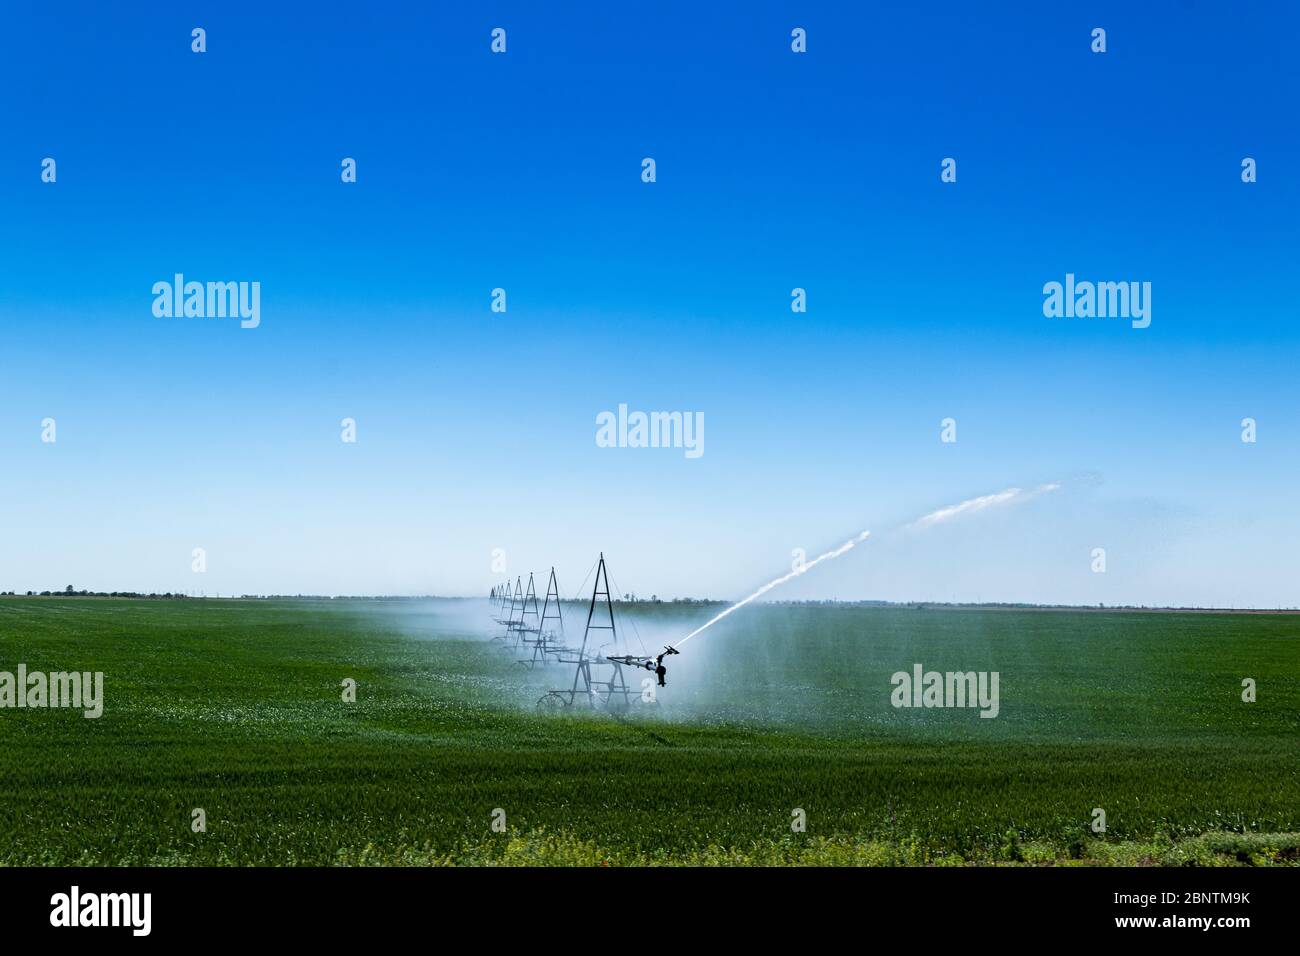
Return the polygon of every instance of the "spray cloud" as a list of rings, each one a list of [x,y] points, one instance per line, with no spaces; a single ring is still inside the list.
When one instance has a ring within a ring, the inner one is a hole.
[[[1024,501],[1062,488],[1061,482],[1051,482],[1039,486],[1027,492],[1017,486],[997,493],[980,496],[938,509],[923,516],[905,527],[905,530],[917,530],[944,523],[963,516],[1015,502]],[[869,537],[870,531],[864,531],[840,546],[765,584],[754,592],[724,610],[679,641],[675,646],[679,647],[714,624],[778,586],[806,572],[823,561],[832,560],[851,550]]]

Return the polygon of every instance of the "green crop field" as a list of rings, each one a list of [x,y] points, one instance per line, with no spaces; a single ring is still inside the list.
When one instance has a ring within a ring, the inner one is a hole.
[[[0,709],[0,862],[7,864],[878,863],[1043,862],[1257,864],[1296,862],[1300,827],[1300,615],[780,606],[746,608],[690,643],[673,663],[658,704],[626,716],[538,713],[533,705],[544,689],[571,681],[571,671],[526,671],[492,641],[487,604],[467,601],[173,601],[0,597],[0,671],[103,671],[104,713],[96,720],[69,709]],[[890,675],[918,664],[940,671],[997,671],[1001,706],[992,720],[971,709],[903,709],[890,706]],[[619,608],[625,634],[653,649],[707,619],[705,607],[638,605]],[[1242,679],[1257,681],[1257,701],[1242,701]],[[565,606],[571,637],[586,611]],[[1106,811],[1106,832],[1091,831],[1094,807]],[[345,678],[358,682],[355,703],[341,699]],[[190,827],[195,808],[206,812],[206,832]],[[806,813],[806,832],[792,832],[794,810]],[[505,833],[490,826],[497,808],[505,811]]]

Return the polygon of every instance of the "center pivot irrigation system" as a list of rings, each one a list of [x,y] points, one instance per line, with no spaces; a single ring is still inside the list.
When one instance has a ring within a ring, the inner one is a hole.
[[[669,646],[656,656],[648,654],[632,626],[639,653],[633,648],[616,626],[614,608],[603,552],[597,561],[587,619],[580,645],[570,646],[565,635],[560,596],[555,570],[551,567],[546,594],[539,609],[532,572],[525,588],[520,576],[514,583],[494,587],[490,594],[494,621],[503,628],[492,640],[515,657],[517,664],[530,670],[547,664],[574,668],[571,685],[549,690],[537,701],[538,710],[549,711],[584,707],[623,714],[637,704],[656,704],[656,686],[665,686],[663,658],[679,652]],[[656,677],[645,677],[637,688],[630,687],[623,669],[628,667],[653,672]]]
[[[871,536],[866,530],[843,544],[793,568],[723,610],[672,645],[666,645],[657,656],[648,654],[638,634],[639,654],[623,641],[615,625],[614,608],[603,552],[596,563],[592,595],[581,645],[573,649],[565,640],[556,574],[552,566],[543,608],[539,614],[532,574],[525,590],[519,577],[514,584],[491,589],[495,621],[505,629],[493,638],[517,656],[517,662],[529,669],[552,662],[575,667],[571,687],[550,690],[537,701],[539,710],[570,708],[584,704],[592,709],[624,712],[637,700],[647,704],[657,703],[655,678],[643,678],[639,695],[628,686],[623,671],[624,666],[651,671],[658,679],[658,687],[665,686],[665,658],[680,653],[679,648],[732,613],[764,596],[771,590],[821,564],[846,554]],[[989,499],[975,499],[925,517],[939,520]],[[607,642],[593,643],[592,631],[609,631]],[[1020,495],[1020,489],[1012,489],[997,498],[1005,501]],[[1039,489],[1053,490],[1058,484]]]
[[[603,552],[596,563],[592,596],[581,645],[573,649],[565,639],[556,574],[552,567],[545,599],[539,614],[532,573],[525,591],[520,578],[512,585],[494,587],[490,592],[495,620],[505,629],[493,638],[515,654],[527,653],[516,661],[529,669],[550,663],[575,666],[572,686],[549,691],[538,700],[539,710],[569,708],[584,704],[592,709],[627,711],[635,700],[650,704],[656,703],[655,678],[643,678],[640,695],[629,688],[622,670],[626,666],[654,672],[660,687],[665,686],[665,658],[680,653],[679,648],[736,611],[822,563],[835,560],[870,539],[867,530],[760,586],[756,591],[730,605],[656,656],[648,655],[638,635],[639,655],[619,638]],[[1018,487],[973,498],[931,512],[900,529],[905,533],[931,527],[973,513],[1032,499],[1061,489],[1065,483],[1057,480],[1026,491]],[[609,631],[609,639],[600,645],[592,642],[592,631]],[[600,601],[604,605],[598,616],[597,605]],[[607,617],[608,624],[594,623]]]

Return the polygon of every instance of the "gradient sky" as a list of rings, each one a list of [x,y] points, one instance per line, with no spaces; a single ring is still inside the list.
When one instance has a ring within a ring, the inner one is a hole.
[[[571,592],[603,548],[618,586],[642,594],[738,597],[789,568],[791,549],[824,550],[869,527],[878,538],[770,597],[1299,605],[1297,251],[1300,69],[1292,50],[1300,19],[1293,4],[396,4],[9,4],[0,33],[0,323],[0,589],[129,589],[221,593],[486,593],[493,548],[505,548],[510,575],[555,564]],[[1041,287],[1067,274],[1153,283],[1153,324],[1044,318]],[[180,271],[189,279],[261,281],[261,328],[218,319],[154,318],[150,287]],[[706,453],[596,447],[595,415],[618,407],[704,412]],[[1082,475],[1059,493],[908,537],[886,532],[926,512],[976,495]],[[357,158],[359,183],[339,182],[343,156]],[[508,30],[508,53],[489,53],[490,30]],[[940,160],[958,159],[958,183],[940,183]],[[1108,53],[1089,52],[1094,26],[1108,29]],[[807,28],[809,53],[789,51],[794,26]],[[793,287],[808,289],[808,314],[790,312]],[[957,444],[939,442],[939,421],[957,419]],[[190,53],[192,27],[207,29],[208,53]],[[1244,416],[1258,419],[1258,444],[1239,440]],[[358,420],[357,444],[340,442],[341,418]],[[507,289],[509,312],[489,311],[491,289]],[[39,181],[44,156],[58,160],[58,183]],[[1258,160],[1259,182],[1240,182],[1244,156]],[[208,573],[191,573],[192,548],[207,549]],[[658,182],[639,181],[644,156],[657,159]],[[58,420],[58,443],[40,442],[44,417]],[[1107,573],[1090,571],[1092,548],[1107,548]]]

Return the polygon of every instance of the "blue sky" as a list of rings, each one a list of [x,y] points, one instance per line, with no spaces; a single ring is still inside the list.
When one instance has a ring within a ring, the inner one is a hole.
[[[908,542],[880,539],[774,596],[1300,605],[1296,557],[1297,393],[1297,63],[1288,50],[1300,18],[1290,4],[1039,4],[891,4],[422,5],[376,2],[353,8],[257,4],[10,5],[1,35],[0,318],[6,333],[0,356],[0,589],[117,588],[219,592],[480,593],[492,585],[491,549],[504,548],[510,574],[556,565],[571,590],[603,548],[621,587],[643,594],[737,596],[788,568],[793,547],[814,552],[976,495],[1088,473],[1065,494],[982,515]],[[1044,318],[1042,285],[1065,277],[1152,282],[1152,324]],[[706,454],[690,461],[679,450],[596,447],[595,416],[618,407],[703,412]],[[179,272],[199,281],[260,281],[262,323],[153,316],[151,286]],[[358,183],[340,183],[341,158],[357,159]],[[790,312],[791,288],[807,288],[808,313]],[[790,52],[790,29],[807,29],[808,53]],[[958,442],[939,442],[942,418],[958,420]],[[958,182],[940,183],[942,158],[958,160]],[[190,52],[190,29],[207,29],[207,53]],[[507,29],[507,53],[489,52],[492,28]],[[1241,183],[1240,162],[1255,157],[1260,181]],[[1090,52],[1090,30],[1107,29],[1107,53]],[[340,442],[342,418],[357,419],[358,442]],[[1239,440],[1245,416],[1258,420],[1258,443]],[[1107,573],[1090,571],[1092,548],[1107,548]],[[508,312],[489,311],[494,287],[507,289]],[[191,572],[192,548],[207,549],[208,572]],[[40,442],[43,418],[57,419],[57,443]],[[45,156],[57,159],[58,182],[40,182]],[[656,183],[639,178],[645,156],[657,160]]]

